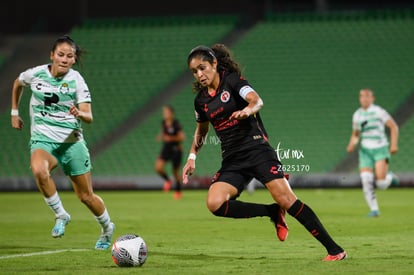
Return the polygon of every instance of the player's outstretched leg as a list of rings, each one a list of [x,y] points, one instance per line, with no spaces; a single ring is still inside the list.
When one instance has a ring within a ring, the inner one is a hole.
[[[311,208],[304,203],[297,199],[294,204],[288,209],[288,213],[299,221],[312,235],[315,238],[327,249],[328,255],[322,261],[335,261],[342,260],[347,258],[347,254],[342,247],[341,247],[333,240],[316,215]]]
[[[246,202],[235,200],[226,200],[217,210],[213,212],[214,215],[223,217],[236,218],[243,218],[262,217],[266,216],[271,218],[271,220],[275,225],[276,232],[278,237],[280,241],[284,241],[287,237],[288,233],[288,228],[285,219],[285,210],[281,208],[278,204],[274,203],[269,205]]]

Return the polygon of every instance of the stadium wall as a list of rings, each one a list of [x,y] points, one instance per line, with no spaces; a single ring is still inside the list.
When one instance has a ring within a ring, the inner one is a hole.
[[[205,3],[197,3],[189,0],[173,1],[164,1],[160,0],[146,1],[125,0],[116,2],[112,1],[86,0],[73,0],[63,8],[54,1],[50,0],[34,1],[0,1],[0,33],[55,32],[64,32],[69,30],[74,26],[81,23],[88,18],[111,17],[186,15],[202,15],[228,13],[238,14],[247,17],[256,18],[272,12],[314,12],[323,13],[338,10],[347,10],[405,8],[414,7],[414,2],[406,0],[381,1],[369,0],[320,0],[316,1],[300,0],[293,1],[285,0],[231,0],[227,1],[211,0]]]
[[[355,173],[328,173],[326,174],[312,174],[290,175],[289,181],[292,188],[361,188],[359,174]],[[93,177],[93,186],[95,190],[162,190],[163,184],[159,177],[155,176],[127,177]],[[36,184],[32,177],[11,177],[9,178],[0,178],[0,192],[13,191],[38,191]],[[206,189],[210,186],[211,178],[206,176],[198,176],[196,175],[191,177],[190,182],[184,186],[184,190],[201,189]],[[397,188],[410,187],[414,187],[414,173],[403,173],[398,175],[400,183]],[[54,180],[58,189],[62,191],[67,190],[72,190],[71,184],[67,176],[55,176]]]

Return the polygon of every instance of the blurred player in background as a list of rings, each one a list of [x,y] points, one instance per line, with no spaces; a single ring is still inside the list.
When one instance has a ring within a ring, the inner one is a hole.
[[[44,197],[46,203],[55,214],[55,224],[50,235],[55,238],[63,236],[65,232],[65,227],[69,222],[71,218],[69,214],[64,208],[57,191],[56,186],[51,175],[52,170],[59,165],[63,168],[64,173],[70,177],[73,188],[81,202],[85,204],[93,214],[101,227],[101,234],[94,249],[104,250],[109,248],[115,225],[111,222],[110,217],[102,199],[93,192],[90,171],[91,167],[90,156],[82,133],[81,122],[91,123],[93,119],[91,107],[91,97],[88,87],[83,78],[78,72],[72,69],[73,65],[80,60],[82,51],[69,36],[62,36],[57,39],[53,45],[50,55],[51,63],[35,67],[22,72],[14,82],[12,93],[12,100],[11,123],[13,128],[21,130],[23,126],[23,121],[19,115],[18,109],[24,86],[29,86],[32,93],[30,104],[31,132],[30,147],[31,155],[30,166],[38,187]]]
[[[274,224],[279,241],[284,241],[288,234],[288,227],[285,221],[285,215],[286,211],[303,225],[327,250],[328,254],[323,261],[336,261],[345,259],[348,255],[330,236],[312,209],[298,199],[291,189],[275,151],[269,144],[259,112],[263,104],[260,97],[247,81],[241,75],[240,67],[233,59],[225,45],[217,44],[211,48],[204,46],[199,46],[191,50],[187,60],[188,66],[195,78],[194,89],[197,94],[194,101],[196,113],[196,128],[193,141],[187,162],[183,169],[183,182],[188,183],[188,176],[194,172],[196,155],[202,147],[211,123],[221,142],[222,158],[221,168],[214,177],[207,196],[207,207],[216,216],[232,218],[247,218],[263,216],[269,217]],[[240,201],[236,199],[253,177],[265,185],[276,203],[268,204],[260,204]]]
[[[247,190],[249,194],[253,194],[256,189],[257,185],[258,187],[260,183],[261,184],[257,179],[253,178],[253,180],[252,178],[248,184],[247,183],[246,190]]]
[[[170,191],[172,183],[165,170],[165,166],[168,161],[171,161],[173,174],[175,181],[175,186],[174,199],[180,199],[182,195],[181,190],[181,180],[180,171],[182,159],[182,147],[181,143],[184,141],[185,135],[179,122],[175,117],[175,113],[173,107],[169,105],[163,106],[162,132],[157,137],[158,140],[164,142],[159,156],[156,161],[155,166],[156,172],[165,180],[163,188],[164,191]]]
[[[375,191],[375,186],[380,189],[387,189],[391,184],[398,185],[398,179],[392,172],[388,172],[388,165],[391,154],[395,154],[398,150],[398,135],[399,131],[398,126],[391,116],[382,108],[374,104],[375,99],[373,91],[369,89],[361,89],[359,94],[360,108],[353,113],[352,122],[352,132],[349,143],[347,147],[347,152],[353,152],[357,144],[360,143],[359,152],[359,166],[362,185],[365,198],[370,210],[368,217],[378,217],[380,213]],[[389,128],[390,132],[390,142],[388,142],[385,127]]]

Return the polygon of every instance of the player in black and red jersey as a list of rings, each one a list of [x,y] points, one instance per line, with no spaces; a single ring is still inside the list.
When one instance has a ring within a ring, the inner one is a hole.
[[[248,82],[241,75],[239,65],[234,61],[227,48],[221,44],[216,44],[211,48],[204,46],[199,46],[191,50],[187,60],[189,68],[195,78],[194,89],[197,94],[194,102],[196,114],[196,128],[193,141],[187,162],[183,169],[183,182],[188,183],[188,176],[194,172],[196,155],[202,146],[211,124],[221,142],[222,156],[222,164],[220,169],[214,177],[207,196],[207,207],[216,216],[236,218],[246,218],[264,216],[268,216],[275,225],[278,238],[283,241],[287,238],[288,228],[285,219],[285,211],[300,222],[327,250],[328,254],[323,260],[328,261],[344,260],[347,256],[346,252],[333,240],[311,208],[299,200],[293,192],[283,172],[282,166],[274,150],[269,143],[262,121],[258,112],[263,105],[262,100]],[[276,203],[268,205],[244,202],[236,200],[246,185],[253,177],[262,182],[269,191]]]
[[[163,188],[164,191],[169,191],[171,187],[171,181],[165,170],[165,166],[166,162],[171,161],[174,179],[175,179],[175,188],[174,199],[181,199],[181,178],[179,174],[182,160],[182,148],[181,144],[184,140],[185,136],[180,123],[175,117],[173,107],[169,105],[165,105],[163,108],[162,132],[158,136],[158,140],[163,142],[162,150],[155,163],[155,171],[165,180]]]

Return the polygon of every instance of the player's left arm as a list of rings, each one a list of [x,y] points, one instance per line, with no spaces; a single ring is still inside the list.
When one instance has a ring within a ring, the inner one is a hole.
[[[259,95],[254,91],[250,91],[250,92],[246,94],[245,99],[248,103],[248,104],[244,109],[233,112],[233,113],[230,117],[230,119],[235,119],[239,120],[244,119],[250,116],[255,114],[262,108],[263,104],[263,102]]]
[[[398,150],[398,144],[399,128],[397,124],[392,117],[386,121],[385,125],[389,128],[390,132],[390,152],[391,154],[395,154]]]
[[[77,107],[73,105],[70,107],[70,111],[69,112],[77,118],[86,123],[91,123],[93,120],[92,110],[91,105],[89,102],[85,102],[83,103],[79,103]]]

